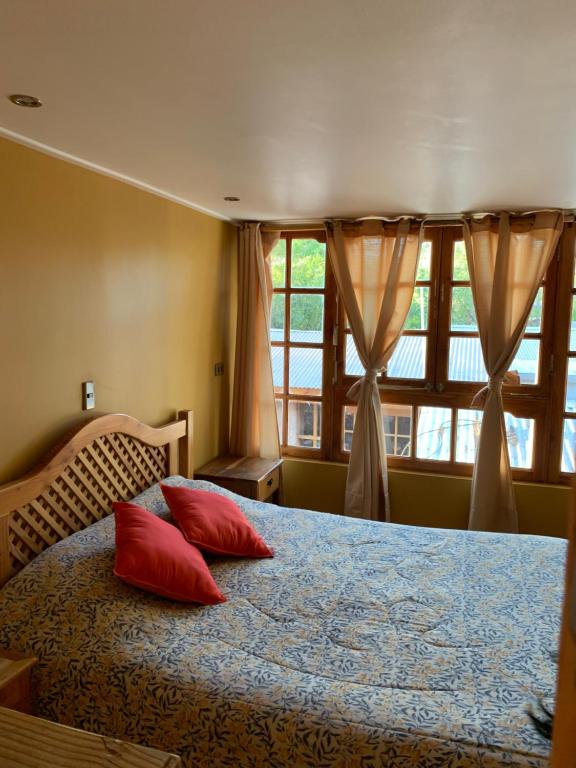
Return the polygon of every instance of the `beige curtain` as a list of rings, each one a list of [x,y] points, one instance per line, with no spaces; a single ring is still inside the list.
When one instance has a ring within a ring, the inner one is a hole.
[[[270,458],[278,458],[280,454],[278,430],[274,397],[270,345],[270,311],[272,296],[272,284],[270,254],[279,237],[277,233],[261,233],[259,223],[246,223],[239,229],[238,244],[238,304],[234,383],[230,446],[231,455]]]
[[[479,220],[472,218],[463,223],[468,264],[484,362],[489,378],[488,385],[479,392],[474,401],[484,402],[484,413],[473,477],[469,529],[502,532],[518,532],[518,523],[508,453],[502,394],[502,387],[518,348],[537,292],[555,249],[563,224],[562,213],[541,212],[534,215],[514,219],[512,223],[508,214],[504,213],[498,218],[487,216]]]
[[[420,236],[411,230],[411,222],[406,220],[393,224],[369,220],[359,223],[330,222],[326,224],[328,251],[341,298],[365,374],[348,392],[348,397],[357,403],[357,407],[346,487],[345,510],[346,515],[370,519],[390,519],[386,458],[382,418],[377,376],[385,367],[399,339],[411,302],[415,282]],[[380,512],[379,497],[383,496],[384,510]]]

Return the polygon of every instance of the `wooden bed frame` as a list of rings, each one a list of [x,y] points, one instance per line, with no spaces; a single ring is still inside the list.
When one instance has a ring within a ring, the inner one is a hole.
[[[168,475],[180,474],[188,478],[193,477],[193,424],[191,411],[178,411],[177,420],[158,428],[151,427],[123,414],[111,414],[95,417],[78,427],[56,446],[38,466],[22,478],[0,487],[0,586],[47,547],[111,513],[113,502],[128,500]]]

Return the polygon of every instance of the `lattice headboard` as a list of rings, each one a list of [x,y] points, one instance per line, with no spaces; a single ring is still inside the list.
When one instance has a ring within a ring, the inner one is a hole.
[[[150,427],[126,415],[114,414],[96,417],[78,428],[54,449],[36,469],[21,479],[0,487],[0,586],[47,547],[100,519],[111,512],[113,502],[130,499],[168,475],[178,473],[192,478],[192,412],[179,411],[177,420],[159,428]]]

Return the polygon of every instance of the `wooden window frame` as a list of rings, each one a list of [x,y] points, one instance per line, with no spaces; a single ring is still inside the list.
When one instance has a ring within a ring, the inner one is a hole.
[[[574,473],[565,473],[561,469],[564,418],[576,417],[576,413],[567,415],[564,409],[567,378],[568,360],[576,358],[576,352],[570,352],[570,341],[572,297],[576,295],[574,280],[576,261],[576,223],[566,223],[561,237],[556,260],[558,272],[557,280],[556,317],[552,360],[550,367],[552,382],[549,409],[549,426],[546,443],[549,447],[547,468],[549,482],[571,485],[574,481]]]
[[[327,305],[334,300],[336,292],[332,274],[327,265],[325,275],[325,283],[323,288],[309,288],[293,287],[291,281],[292,241],[296,239],[310,239],[326,244],[326,238],[324,230],[304,231],[292,230],[283,232],[279,235],[286,243],[286,267],[284,287],[274,287],[273,293],[285,296],[284,330],[284,341],[272,341],[271,346],[284,348],[283,388],[281,393],[275,387],[275,400],[282,400],[282,427],[280,435],[281,452],[285,456],[330,459],[329,453],[326,449],[326,436],[330,434],[330,425],[332,414],[329,404],[330,398],[330,385],[332,377],[332,333],[333,319]],[[304,295],[322,295],[324,299],[323,338],[322,343],[312,342],[295,342],[290,340],[290,322],[291,298],[293,294]],[[291,393],[289,383],[289,356],[291,348],[321,349],[323,365],[322,386],[320,395]],[[297,402],[321,402],[321,445],[320,449],[295,446],[287,444],[288,430],[288,413],[290,401]],[[326,265],[329,260],[326,253]]]
[[[470,403],[484,383],[449,381],[448,376],[449,338],[478,335],[471,332],[450,331],[451,287],[469,283],[452,280],[452,255],[455,242],[464,239],[461,225],[426,226],[424,237],[432,243],[430,280],[417,283],[429,287],[428,327],[425,334],[420,331],[406,331],[405,335],[427,336],[427,352],[424,378],[409,380],[381,375],[378,380],[382,403],[412,407],[411,457],[386,456],[390,468],[419,472],[471,476],[474,464],[456,462],[457,410],[475,410]],[[558,247],[545,276],[540,333],[527,333],[524,337],[540,339],[539,377],[536,385],[506,385],[503,392],[504,409],[515,417],[534,419],[533,461],[531,469],[512,468],[513,479],[520,481],[566,483],[572,482],[572,474],[560,472],[564,420],[563,401],[568,357],[576,358],[576,352],[568,353],[572,294],[576,296],[576,288],[572,288],[575,245],[575,225],[566,225]],[[348,463],[350,453],[343,450],[344,406],[355,404],[347,398],[347,392],[358,377],[345,374],[345,339],[350,334],[343,321],[344,314],[339,304],[334,277],[327,257],[325,289],[292,289],[290,285],[291,241],[297,238],[314,239],[325,244],[325,232],[315,231],[284,231],[280,234],[286,241],[286,287],[274,291],[286,294],[285,342],[272,342],[276,346],[315,346],[323,349],[323,388],[321,397],[289,395],[286,361],[289,353],[285,353],[284,393],[275,397],[283,400],[283,427],[287,436],[288,400],[320,401],[322,405],[322,436],[320,449],[282,445],[282,453],[287,456],[321,459]],[[450,408],[452,417],[449,461],[416,458],[417,408],[425,406]],[[293,293],[324,293],[324,331],[322,344],[302,344],[289,341],[289,296]],[[561,289],[569,281],[570,290]]]

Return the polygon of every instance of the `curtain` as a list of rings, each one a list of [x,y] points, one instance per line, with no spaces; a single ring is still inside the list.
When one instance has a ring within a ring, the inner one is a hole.
[[[273,385],[270,343],[270,312],[272,297],[272,283],[270,259],[271,252],[279,237],[276,233],[261,233],[259,223],[246,223],[240,227],[238,241],[238,302],[236,346],[230,448],[232,455],[271,458],[278,458],[280,454],[278,430]]]
[[[498,223],[494,216],[464,220],[464,232],[468,264],[484,362],[488,375],[488,384],[477,395],[472,404],[483,404],[484,412],[473,476],[469,526],[469,530],[486,530],[498,532],[518,532],[518,523],[508,453],[502,394],[502,388],[520,343],[537,292],[555,249],[563,224],[563,215],[557,212],[542,212],[528,217],[517,218],[511,223],[509,214],[501,213]]]
[[[390,520],[390,513],[384,433],[377,377],[385,367],[399,339],[411,303],[415,281],[419,247],[419,236],[411,231],[411,221],[405,219],[393,224],[372,220],[351,224],[337,221],[326,224],[328,251],[339,292],[365,374],[352,387],[347,394],[357,405],[346,488],[345,513],[355,517]],[[385,508],[380,512],[380,497]]]

